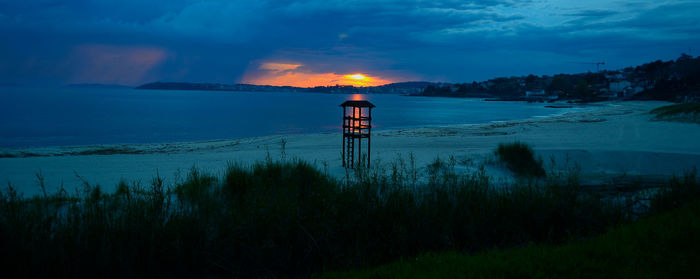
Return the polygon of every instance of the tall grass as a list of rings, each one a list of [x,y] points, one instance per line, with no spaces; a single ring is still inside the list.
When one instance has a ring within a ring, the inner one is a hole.
[[[625,209],[581,191],[575,179],[552,178],[538,184],[531,181],[507,187],[496,187],[482,169],[474,173],[456,173],[454,160],[437,160],[428,167],[426,181],[418,180],[414,160],[390,163],[391,170],[358,168],[352,179],[340,181],[330,177],[303,161],[266,161],[247,166],[231,164],[223,176],[218,177],[193,168],[184,180],[174,185],[165,185],[160,177],[155,177],[148,186],[122,181],[114,193],[103,193],[98,186],[84,182],[79,192],[68,194],[65,190],[39,197],[22,198],[11,185],[0,192],[0,250],[7,256],[0,266],[2,277],[103,277],[166,276],[189,277],[304,277],[321,271],[366,267],[431,251],[474,251],[497,247],[511,247],[533,242],[555,243],[601,231],[610,225],[626,220]],[[665,208],[686,197],[670,189],[663,202]],[[690,176],[679,182],[697,192],[697,179]]]
[[[700,200],[696,200],[679,208],[615,227],[604,233],[587,239],[575,240],[560,245],[538,244],[529,244],[522,247],[506,249],[496,249],[468,254],[456,252],[428,253],[368,269],[325,273],[318,278],[522,278],[695,278],[700,271],[700,256],[697,252],[700,248],[700,238],[692,237],[700,233]]]

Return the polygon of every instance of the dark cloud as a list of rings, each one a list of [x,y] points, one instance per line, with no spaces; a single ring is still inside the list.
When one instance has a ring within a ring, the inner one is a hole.
[[[700,10],[700,2],[682,2],[678,3],[670,2],[645,11],[641,13],[636,17],[632,19],[619,22],[618,25],[643,30],[652,30],[660,32],[676,31],[680,33],[685,33],[691,36],[697,36],[700,29],[700,17],[698,17]]]
[[[584,4],[577,1],[450,1],[308,0],[304,1],[146,0],[65,0],[0,0],[0,35],[9,39],[0,45],[0,81],[60,83],[75,82],[101,82],[111,75],[113,81],[134,84],[156,80],[236,82],[250,69],[258,67],[260,63],[274,61],[304,65],[301,69],[340,74],[365,71],[398,79],[437,79],[449,81],[462,81],[518,74],[590,70],[580,65],[569,65],[561,61],[604,60],[610,65],[626,66],[657,59],[669,59],[698,46],[700,2],[692,1],[661,2],[655,1],[618,2],[594,1]],[[83,75],[85,67],[98,67],[87,60],[96,61],[101,55],[83,53],[89,46],[122,59],[101,58],[102,63],[116,71],[101,70],[99,75]],[[136,58],[145,54],[158,56],[145,62]]]

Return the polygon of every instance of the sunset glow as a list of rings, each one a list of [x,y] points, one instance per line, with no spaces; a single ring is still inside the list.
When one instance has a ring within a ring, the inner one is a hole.
[[[352,75],[348,75],[347,77],[352,78],[350,79],[360,80],[364,80],[367,78],[364,75],[360,74],[356,74]]]
[[[317,73],[300,63],[263,62],[257,67],[248,70],[240,81],[243,83],[262,85],[305,87],[325,86],[350,85],[360,87],[379,86],[395,82],[390,80],[369,74],[359,73],[346,74],[328,73]]]

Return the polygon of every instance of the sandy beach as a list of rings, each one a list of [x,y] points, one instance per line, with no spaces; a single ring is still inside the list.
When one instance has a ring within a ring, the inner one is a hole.
[[[509,172],[493,160],[493,151],[499,143],[518,141],[529,143],[544,160],[546,169],[563,169],[580,166],[582,179],[606,184],[610,178],[635,175],[666,177],[692,169],[700,165],[700,124],[654,121],[648,111],[654,108],[669,104],[662,102],[615,102],[603,104],[589,111],[568,113],[560,116],[476,125],[449,126],[373,131],[372,142],[372,162],[375,167],[387,167],[400,156],[406,159],[413,153],[417,167],[423,168],[437,157],[445,158],[455,157],[458,171],[469,172],[484,165],[488,174],[508,180]],[[272,136],[240,139],[183,143],[81,146],[0,150],[0,182],[9,183],[27,196],[39,193],[36,173],[44,175],[48,191],[53,192],[62,185],[68,190],[74,189],[81,184],[80,176],[92,184],[100,184],[105,191],[113,190],[119,180],[138,181],[147,185],[157,173],[171,185],[184,178],[191,167],[195,167],[213,174],[222,174],[228,163],[249,164],[269,157],[274,160],[298,158],[312,163],[325,172],[340,177],[346,173],[341,166],[341,134],[320,134]],[[283,153],[281,141],[287,142]]]

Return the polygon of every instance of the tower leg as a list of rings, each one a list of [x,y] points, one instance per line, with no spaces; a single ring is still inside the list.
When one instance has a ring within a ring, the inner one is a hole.
[[[358,143],[358,156],[359,160],[358,163],[362,165],[364,165],[364,160],[362,156],[362,143],[361,145],[362,139],[362,112],[362,107],[358,108],[358,120],[359,118],[358,129],[359,134]]]
[[[342,145],[341,156],[342,166],[344,167],[346,166],[345,161],[345,154],[346,152],[345,147],[346,149],[345,143],[345,139],[346,121],[345,117],[346,113],[346,107],[343,106],[342,125],[341,130],[343,135],[342,138]]]

